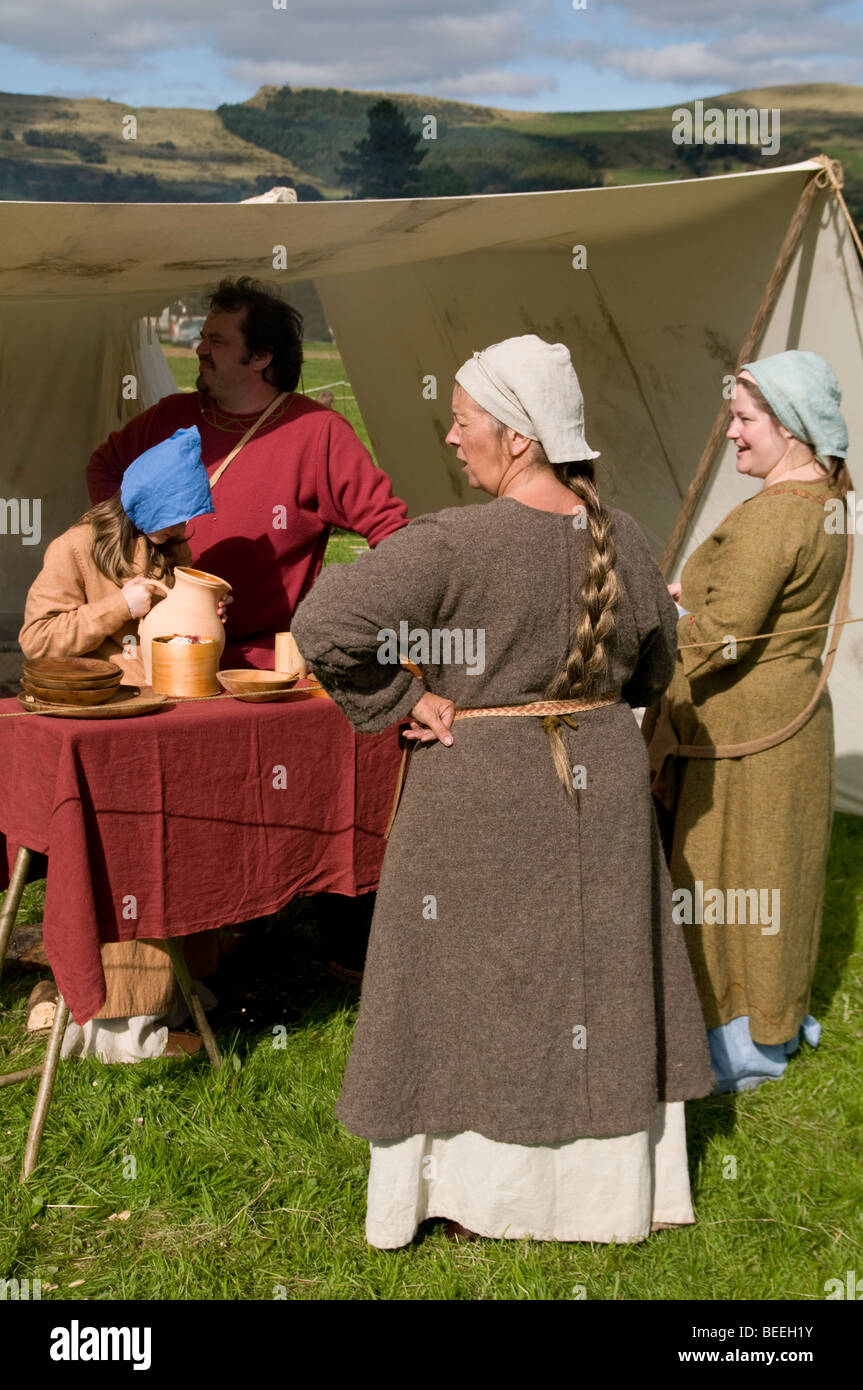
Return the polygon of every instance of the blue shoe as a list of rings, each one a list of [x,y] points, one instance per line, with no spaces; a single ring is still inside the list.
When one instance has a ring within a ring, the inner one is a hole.
[[[782,1044],[768,1045],[755,1043],[750,1035],[748,1016],[740,1016],[721,1026],[707,1031],[711,1062],[716,1080],[712,1094],[717,1095],[732,1092],[753,1090],[768,1080],[780,1079],[786,1068],[788,1056],[797,1050],[802,1037],[813,1048],[817,1046],[821,1035],[821,1026],[811,1015],[807,1014],[796,1036]]]

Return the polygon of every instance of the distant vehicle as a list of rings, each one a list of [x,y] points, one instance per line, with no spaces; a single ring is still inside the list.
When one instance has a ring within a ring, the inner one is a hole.
[[[202,327],[205,321],[204,315],[199,317],[183,317],[174,322],[171,326],[171,341],[178,345],[194,346],[200,340]]]

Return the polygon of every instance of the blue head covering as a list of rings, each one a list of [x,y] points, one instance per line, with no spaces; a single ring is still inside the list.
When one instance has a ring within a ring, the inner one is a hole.
[[[180,428],[170,437],[139,455],[124,473],[121,488],[121,503],[125,512],[141,533],[157,532],[189,520],[197,516],[214,512],[209,481],[201,459],[201,442],[198,427]]]
[[[846,458],[848,449],[848,433],[846,423],[840,409],[841,389],[831,366],[821,357],[808,351],[790,350],[745,365],[743,369],[754,378],[763,395],[782,424],[797,438],[809,444],[817,455]]]

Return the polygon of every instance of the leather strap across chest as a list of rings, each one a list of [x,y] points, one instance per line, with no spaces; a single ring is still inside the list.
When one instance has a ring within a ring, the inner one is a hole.
[[[221,462],[209,478],[211,491],[219,480],[229,465],[269,417],[290,393],[282,392],[274,398],[257,418],[230,452]]]

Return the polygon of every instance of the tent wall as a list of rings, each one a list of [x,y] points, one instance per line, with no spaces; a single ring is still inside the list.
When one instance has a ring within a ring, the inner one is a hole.
[[[486,500],[467,486],[453,452],[445,446],[453,372],[471,352],[508,335],[531,332],[569,344],[586,396],[588,441],[601,452],[598,474],[605,498],[636,516],[659,557],[707,438],[718,404],[801,193],[816,167],[807,162],[782,169],[636,187],[466,198],[274,205],[0,205],[0,497],[42,498],[42,545],[24,547],[18,537],[0,535],[0,638],[15,632],[45,545],[87,505],[82,474],[91,449],[133,412],[172,387],[169,374],[147,346],[128,336],[132,322],[181,293],[203,288],[222,276],[249,273],[284,284],[314,278],[381,463],[413,514]],[[799,345],[820,352],[833,363],[843,384],[852,436],[851,473],[863,434],[860,264],[828,192],[819,197],[759,354]],[[836,708],[841,808],[863,814],[863,637],[849,627],[831,683]],[[728,452],[723,454],[683,545],[687,554],[751,486],[739,480]],[[141,377],[137,402],[123,401],[120,382],[136,365]],[[863,613],[863,564],[857,565],[851,615]],[[573,247],[586,248],[587,268],[573,269]]]
[[[700,201],[690,197],[664,225],[650,217],[640,221],[637,197],[607,208],[607,224],[573,204],[569,221],[516,247],[490,246],[471,253],[319,280],[319,289],[379,460],[414,513],[484,499],[464,482],[453,452],[442,443],[451,423],[450,396],[454,370],[475,350],[514,334],[533,332],[568,344],[585,393],[587,441],[602,453],[598,475],[609,499],[634,514],[660,554],[716,412],[723,374],[731,372],[803,186],[803,179],[776,186],[759,185],[757,207],[741,207],[738,199]],[[572,246],[586,245],[587,269],[572,269]],[[423,399],[423,377],[435,376],[438,400]],[[758,236],[741,236],[741,224],[757,220]]]
[[[692,206],[688,217],[640,229],[636,240],[573,217],[568,229],[531,242],[319,281],[321,294],[376,451],[396,490],[411,500],[412,513],[488,500],[468,487],[452,450],[443,443],[451,422],[450,395],[454,370],[472,351],[512,334],[531,332],[568,343],[585,393],[587,442],[602,452],[596,470],[604,498],[636,516],[659,558],[721,402],[723,386],[755,314],[801,191],[800,183],[770,191],[755,186],[756,206],[743,207],[737,199]],[[819,196],[774,309],[759,356],[798,346],[820,353],[834,363],[841,380],[852,442],[863,438],[863,274],[847,227],[828,190]],[[830,681],[836,721],[838,806],[863,815],[863,631],[847,627]],[[725,448],[685,540],[678,567],[734,505],[753,493],[753,483],[736,473],[734,449]],[[863,615],[863,563],[857,563],[852,590],[851,616]],[[586,244],[587,270],[573,270],[571,247]],[[428,376],[436,378],[437,400],[424,396]]]
[[[122,301],[99,301],[89,305],[40,303],[3,305],[0,314],[0,497],[39,504],[42,541],[31,545],[18,535],[0,534],[0,641],[14,640],[20,627],[27,590],[40,569],[45,546],[81,515],[89,504],[83,470],[94,448],[143,408],[174,389],[173,378],[157,342],[149,340],[140,320],[129,320]],[[132,374],[136,385],[126,384],[125,391],[137,391],[136,399],[125,399],[123,379]]]

